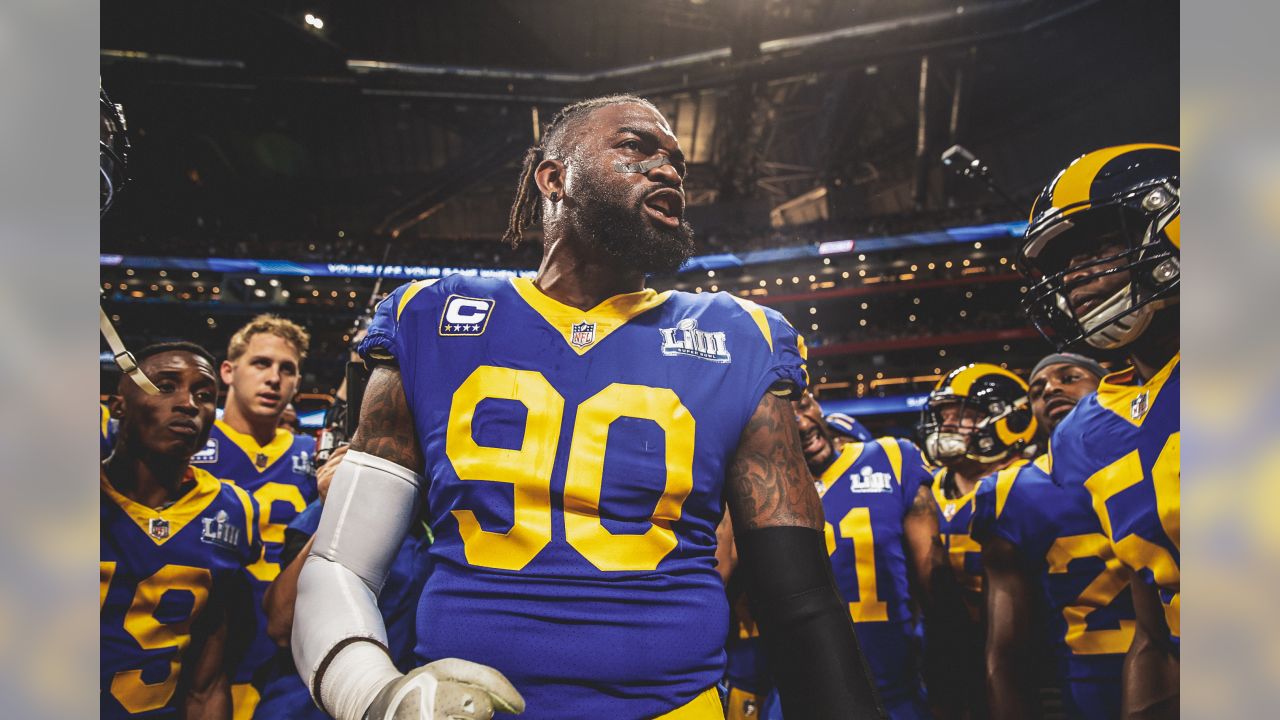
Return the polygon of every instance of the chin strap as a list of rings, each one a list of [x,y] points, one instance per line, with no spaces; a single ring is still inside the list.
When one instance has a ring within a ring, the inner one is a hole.
[[[150,395],[156,395],[161,392],[140,369],[133,355],[127,350],[106,313],[100,305],[100,329],[113,355],[115,361],[120,370],[127,375],[146,393]]]

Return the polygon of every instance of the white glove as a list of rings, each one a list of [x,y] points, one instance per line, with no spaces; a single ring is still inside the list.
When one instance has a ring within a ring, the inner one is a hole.
[[[489,720],[496,711],[517,714],[524,710],[525,702],[513,685],[498,671],[493,668],[457,658],[447,658],[416,669],[383,686],[365,713],[364,720]]]

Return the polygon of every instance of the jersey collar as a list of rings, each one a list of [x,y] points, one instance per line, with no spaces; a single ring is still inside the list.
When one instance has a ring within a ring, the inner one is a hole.
[[[569,347],[580,356],[599,344],[611,333],[639,315],[664,303],[670,295],[670,291],[659,293],[650,288],[636,292],[618,295],[609,298],[589,310],[581,310],[564,304],[545,294],[528,278],[511,278],[511,284],[524,301],[550,325],[559,332]]]
[[[1141,426],[1148,409],[1154,405],[1158,396],[1180,361],[1180,351],[1146,383],[1136,384],[1136,371],[1131,367],[1105,376],[1100,383],[1097,392],[1097,400],[1100,406],[1137,427]]]
[[[293,443],[294,437],[289,431],[282,428],[277,428],[275,436],[266,446],[259,445],[252,435],[238,432],[221,419],[216,419],[215,426],[232,442],[244,452],[249,459],[252,466],[260,473],[269,468],[289,450]]]
[[[222,482],[203,469],[189,466],[183,481],[195,481],[195,486],[171,505],[161,510],[146,506],[127,497],[114,488],[104,471],[100,469],[100,486],[102,493],[123,510],[138,527],[146,535],[159,547],[176,535],[192,520],[203,512],[219,493]]]

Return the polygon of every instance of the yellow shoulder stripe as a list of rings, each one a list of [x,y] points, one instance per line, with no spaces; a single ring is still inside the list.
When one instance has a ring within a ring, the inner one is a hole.
[[[902,480],[902,457],[901,448],[896,439],[891,437],[882,437],[874,441],[881,447],[887,458],[891,468],[893,476],[901,486]]]
[[[1017,476],[1025,462],[1018,462],[997,472],[996,480],[996,516],[998,519],[1001,515],[1009,494]]]
[[[767,317],[763,308],[757,304],[748,300],[729,294],[729,295],[743,310],[747,312],[757,326],[765,340],[771,353],[773,349],[773,340]]]
[[[422,290],[427,288],[436,283],[439,279],[428,279],[413,282],[402,294],[396,309],[396,320],[398,321],[403,311],[410,300]]]
[[[251,547],[255,539],[253,537],[254,529],[257,524],[257,518],[254,517],[253,508],[249,493],[234,482],[230,480],[221,480],[225,485],[231,488],[239,500],[245,512],[246,524],[246,540]]]
[[[862,454],[864,449],[864,443],[849,443],[843,447],[839,456],[822,474],[819,479],[821,486],[819,494],[823,495],[839,478],[843,476]]]

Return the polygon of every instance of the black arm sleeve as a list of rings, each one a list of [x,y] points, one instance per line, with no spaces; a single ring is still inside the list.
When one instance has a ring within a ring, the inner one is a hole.
[[[886,718],[872,675],[859,647],[847,607],[836,588],[822,533],[806,527],[772,527],[748,531],[738,536],[739,572],[744,574],[752,611],[761,629],[762,638],[787,717],[820,720]]]

